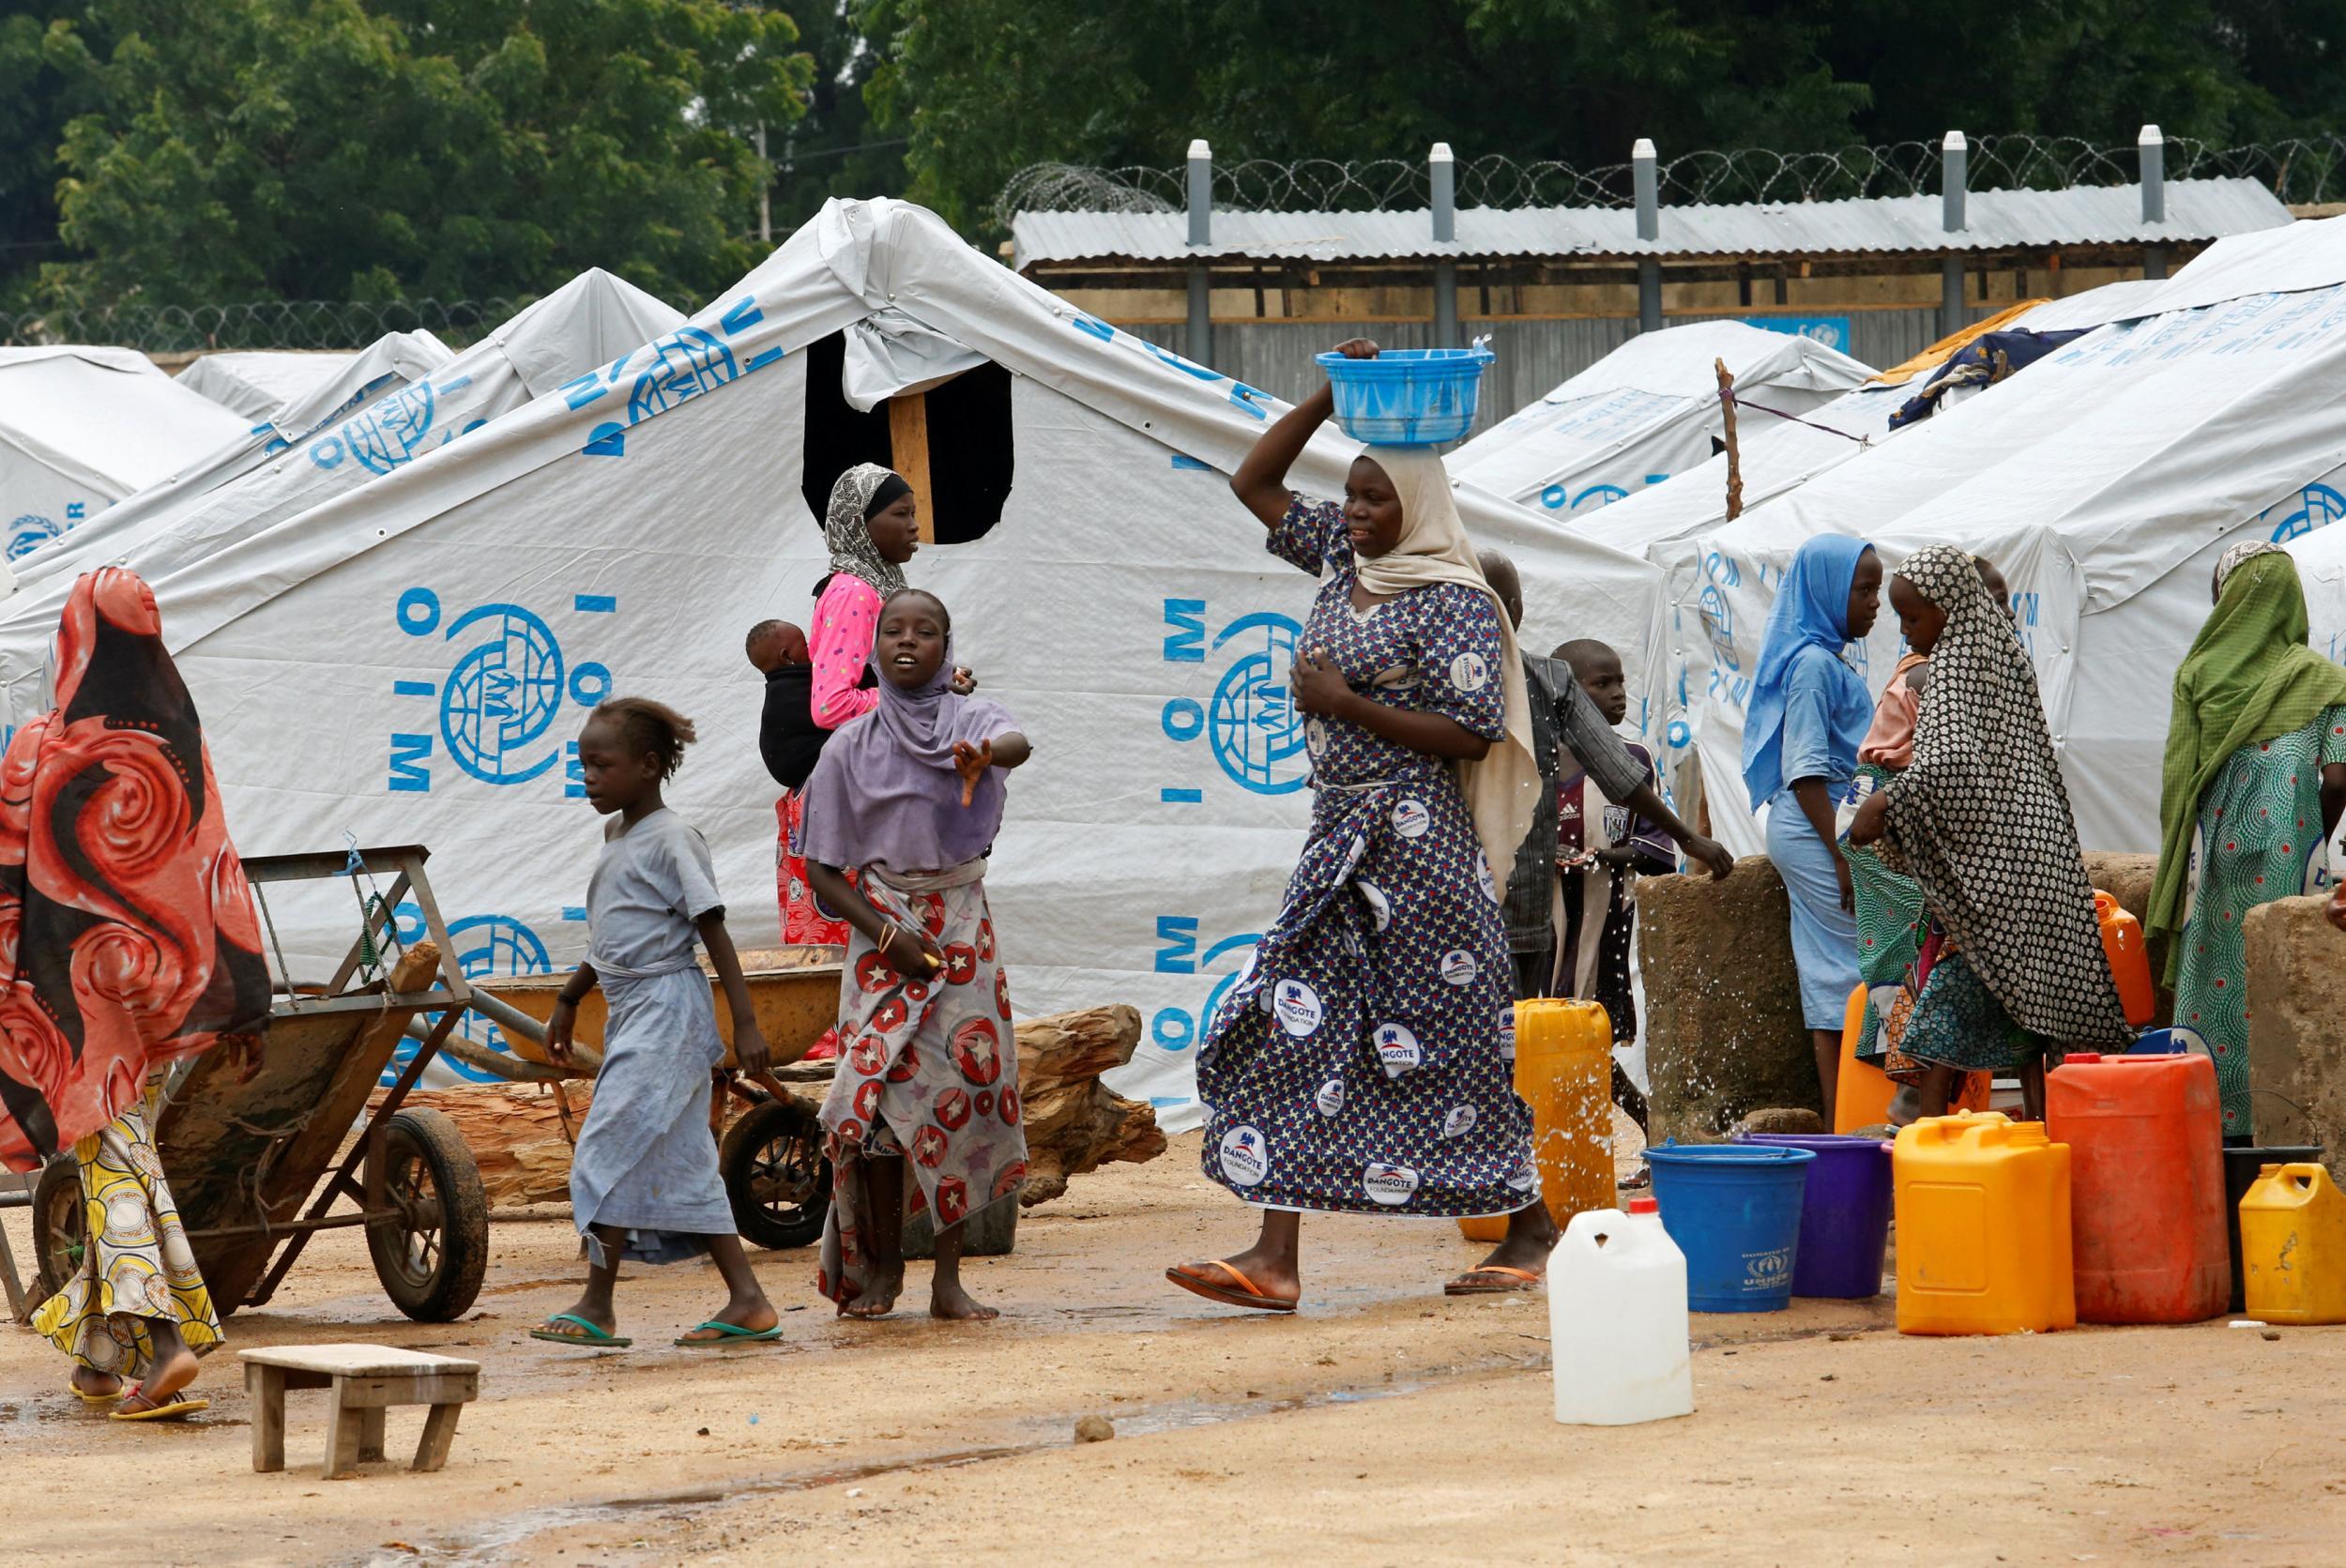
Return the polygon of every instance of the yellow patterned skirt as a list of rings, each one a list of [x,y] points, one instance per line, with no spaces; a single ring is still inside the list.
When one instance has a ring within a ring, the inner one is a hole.
[[[148,1127],[160,1105],[160,1078],[150,1078],[143,1102],[74,1147],[84,1212],[84,1244],[80,1266],[62,1290],[38,1309],[32,1326],[65,1353],[89,1369],[134,1379],[145,1378],[153,1361],[152,1319],[175,1322],[184,1342],[200,1356],[225,1337],[172,1198]]]

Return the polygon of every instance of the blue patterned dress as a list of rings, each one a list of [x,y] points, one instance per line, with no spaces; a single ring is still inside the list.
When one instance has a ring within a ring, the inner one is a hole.
[[[1349,723],[1315,716],[1305,725],[1316,794],[1312,828],[1277,918],[1211,1025],[1198,1058],[1199,1093],[1210,1108],[1201,1168],[1251,1205],[1287,1210],[1448,1217],[1510,1213],[1533,1198],[1531,1112],[1512,1089],[1512,985],[1498,890],[1449,762],[1417,753]],[[1362,615],[1349,602],[1356,567],[1337,504],[1298,498],[1268,538],[1272,554],[1325,578],[1297,648],[1324,654],[1355,691],[1389,706],[1441,714],[1493,741],[1505,734],[1501,636],[1487,598],[1448,583],[1410,590]]]

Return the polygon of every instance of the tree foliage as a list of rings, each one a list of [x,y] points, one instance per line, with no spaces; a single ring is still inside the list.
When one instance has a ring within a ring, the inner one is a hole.
[[[749,136],[758,122],[786,126],[800,114],[812,69],[786,13],[707,0],[89,0],[43,37],[43,58],[74,101],[57,150],[59,237],[79,255],[44,266],[44,291],[65,302],[514,296],[541,292],[598,265],[670,299],[694,305],[752,266],[759,166]]]
[[[2129,145],[2140,124],[2157,120],[2170,134],[2224,141],[2335,129],[2334,84],[2346,17],[2343,0],[2001,0],[1990,6],[1890,0],[864,0],[859,14],[882,58],[869,92],[881,124],[907,136],[912,191],[967,229],[983,228],[991,198],[1018,168],[1043,160],[1171,165],[1193,136],[1207,136],[1223,158],[1419,159],[1432,141],[1449,140],[1463,158],[1490,152],[1591,166],[1622,162],[1638,136],[1653,137],[1665,153],[1754,146],[1790,151],[1940,136],[1946,129],[2076,135],[2101,145]]]

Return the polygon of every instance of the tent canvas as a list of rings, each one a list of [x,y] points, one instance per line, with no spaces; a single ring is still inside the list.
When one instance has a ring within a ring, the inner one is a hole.
[[[96,516],[40,544],[16,563],[16,585],[30,585],[58,571],[79,571],[86,554],[101,560],[108,542],[119,535],[160,526],[200,503],[212,491],[256,468],[295,443],[431,373],[452,357],[445,345],[428,332],[402,332],[381,338],[335,374],[258,422],[236,419],[234,432],[192,461]],[[175,387],[177,395],[194,396]]]
[[[0,547],[11,562],[132,493],[194,464],[244,428],[245,420],[175,383],[142,354],[124,348],[63,346],[0,350],[0,519],[7,522]]]
[[[358,357],[357,351],[226,350],[202,355],[179,373],[177,383],[251,420],[267,419],[289,402],[310,392],[348,368]]]
[[[1694,734],[1714,670],[1730,686],[1745,665],[1716,663],[1714,639],[1732,653],[1731,621],[1722,582],[1711,579],[1729,569],[1702,551],[1702,538],[1724,524],[1728,462],[1722,452],[1682,473],[1675,483],[1643,490],[1575,524],[1586,537],[1649,558],[1668,576],[1668,652],[1675,674],[1660,729],[1668,760],[1665,766],[1682,809],[1711,808],[1713,830],[1737,853],[1760,853],[1760,832],[1736,788],[1717,799],[1703,796]],[[1897,386],[1877,378],[1804,415],[1787,419],[1759,409],[1744,409],[1738,419],[1738,464],[1745,513],[1830,470],[1871,453],[1891,438],[1890,417],[1927,381],[1928,365],[1918,356]],[[2002,323],[2003,329],[2066,330],[2125,319],[2157,283],[2119,282],[2038,305]],[[1942,412],[1993,389],[1950,395]],[[1960,336],[1935,345],[1943,357],[1966,341]]]
[[[2221,241],[2158,292],[2128,306],[2145,313],[2093,331],[1985,394],[1902,434],[1862,461],[1844,464],[1706,537],[1729,581],[1718,584],[1738,658],[1765,618],[1776,575],[1770,568],[1807,536],[1827,531],[1911,543],[1943,539],[1992,555],[2018,523],[2049,529],[2062,542],[2006,570],[2022,609],[2082,837],[2089,847],[2140,851],[2156,848],[2159,768],[2171,677],[2206,614],[2214,558],[2232,542],[2247,538],[2289,539],[2323,526],[2341,510],[2338,436],[2346,388],[2346,228],[2333,221],[2299,222],[2282,251],[2255,236],[2260,266],[2236,266]],[[1746,688],[1713,679],[1697,731],[1717,825],[1716,797],[1739,775],[1742,698]],[[2243,293],[2223,300],[2196,274],[2201,264]],[[2060,576],[2064,553],[2079,573],[2074,617]],[[1877,688],[1896,639],[1868,655]],[[2260,290],[2267,276],[2295,284],[2290,291]]]
[[[515,315],[429,376],[370,402],[361,409],[261,466],[166,514],[151,514],[81,541],[73,556],[80,571],[102,563],[128,566],[161,592],[188,563],[309,510],[335,494],[360,486],[486,424],[489,420],[683,324],[681,312],[607,272],[593,268]],[[0,686],[9,690],[8,710],[20,716],[46,705],[40,690],[51,636],[78,571],[53,570],[0,605]]]
[[[388,835],[430,844],[439,897],[476,965],[541,969],[576,957],[598,825],[580,799],[569,747],[588,704],[614,691],[672,700],[702,724],[672,799],[710,839],[742,946],[775,940],[773,795],[754,744],[763,687],[741,655],[742,632],[770,615],[803,619],[828,558],[800,487],[808,406],[841,393],[808,381],[809,346],[847,331],[852,378],[869,395],[891,357],[857,350],[855,340],[906,320],[1001,366],[1015,466],[999,521],[977,541],[924,550],[909,572],[955,608],[959,652],[1037,742],[1037,761],[1019,774],[989,881],[1017,1008],[1028,1012],[1120,1000],[1140,1007],[1148,1030],[1127,1088],[1186,1105],[1199,1022],[1276,907],[1309,814],[1302,737],[1284,682],[1311,582],[1272,558],[1223,480],[1281,406],[1274,400],[1094,320],[971,250],[917,206],[836,201],[689,325],[370,484],[190,564],[162,586],[164,632],[204,710],[239,845],[255,853]],[[1462,486],[1459,508],[1478,538],[1517,555],[1533,616],[1586,628],[1651,669],[1660,576],[1641,561],[1563,536],[1532,513]],[[347,896],[280,912],[279,930],[299,959],[320,964],[349,938]],[[1331,429],[1315,440],[1294,476],[1307,492],[1336,494],[1355,448]]]
[[[1453,459],[1454,473],[1497,494],[1581,524],[1606,508],[1706,461],[1723,426],[1714,363],[1724,360],[1740,391],[1788,413],[1799,416],[1859,386],[1873,373],[1862,363],[1805,336],[1775,332],[1735,322],[1714,321],[1643,333],[1460,448]]]

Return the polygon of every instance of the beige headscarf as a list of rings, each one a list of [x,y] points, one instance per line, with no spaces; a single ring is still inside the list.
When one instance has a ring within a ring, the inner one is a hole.
[[[1434,449],[1385,447],[1363,451],[1392,480],[1403,510],[1403,530],[1394,549],[1380,556],[1357,560],[1358,578],[1370,592],[1392,596],[1438,583],[1456,584],[1479,591],[1490,604],[1501,644],[1500,673],[1503,686],[1506,736],[1493,744],[1481,761],[1456,763],[1459,785],[1494,875],[1502,879],[1529,830],[1541,781],[1531,742],[1531,729],[1524,672],[1515,632],[1504,605],[1484,577],[1452,496],[1452,481]]]

